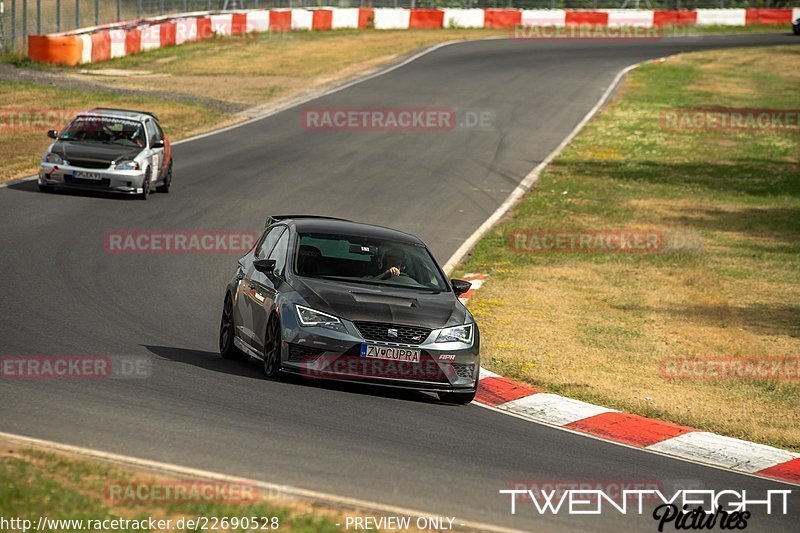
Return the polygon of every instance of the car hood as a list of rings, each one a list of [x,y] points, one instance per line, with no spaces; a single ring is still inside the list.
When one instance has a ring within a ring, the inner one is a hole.
[[[382,322],[424,327],[433,329],[464,324],[467,319],[468,313],[452,292],[433,293],[429,291],[409,289],[399,289],[302,277],[294,279],[292,284],[295,289],[311,307],[351,321],[363,321]]]
[[[81,160],[91,160],[110,163],[114,161],[125,159],[133,159],[141,152],[142,148],[125,146],[116,144],[108,144],[91,142],[59,141],[54,142],[50,152],[57,154],[68,161],[72,159]]]

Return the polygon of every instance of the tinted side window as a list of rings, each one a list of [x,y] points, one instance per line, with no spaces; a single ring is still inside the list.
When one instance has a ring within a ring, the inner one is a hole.
[[[146,126],[147,136],[150,144],[152,147],[152,144],[159,140],[157,130],[152,120],[146,120]]]
[[[289,239],[289,232],[285,231],[280,237],[277,243],[270,254],[269,259],[274,259],[276,262],[274,273],[279,276],[282,276],[284,272],[287,260],[287,254]]]
[[[270,252],[274,246],[282,232],[284,231],[285,227],[283,226],[276,226],[270,230],[259,245],[255,258],[256,259],[267,259]]]

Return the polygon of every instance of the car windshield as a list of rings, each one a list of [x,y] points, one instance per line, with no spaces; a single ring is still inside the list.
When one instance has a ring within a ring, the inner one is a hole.
[[[357,236],[316,233],[300,233],[295,256],[295,273],[301,276],[312,277],[392,287],[441,291],[447,291],[447,285],[428,250],[424,246]]]
[[[59,136],[59,140],[87,142],[98,142],[143,148],[146,144],[144,126],[141,122],[114,117],[80,116],[74,119]]]

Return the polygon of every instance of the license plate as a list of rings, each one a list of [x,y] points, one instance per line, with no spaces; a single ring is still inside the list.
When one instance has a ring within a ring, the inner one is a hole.
[[[76,178],[94,180],[102,180],[102,174],[98,173],[79,171],[73,171],[73,177]]]
[[[361,347],[361,357],[394,361],[419,363],[420,359],[421,350],[408,348],[362,344]]]

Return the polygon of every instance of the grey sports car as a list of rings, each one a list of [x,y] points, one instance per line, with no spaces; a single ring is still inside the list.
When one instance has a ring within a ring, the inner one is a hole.
[[[154,114],[148,112],[103,108],[96,108],[77,115],[61,132],[50,130],[47,135],[55,139],[42,156],[39,173],[39,188],[43,191],[50,191],[56,188],[69,188],[120,193],[138,196],[144,200],[154,188],[161,192],[169,192],[172,181],[172,157],[170,144]]]
[[[469,289],[470,283],[462,280],[448,281],[424,243],[415,236],[392,229],[337,219],[306,215],[269,216],[266,229],[251,251],[239,259],[238,267],[225,292],[219,339],[221,356],[231,359],[255,358],[262,361],[265,373],[272,378],[285,371],[311,378],[338,379],[438,393],[441,401],[464,404],[473,400],[478,385],[480,334],[474,319],[457,297]]]

